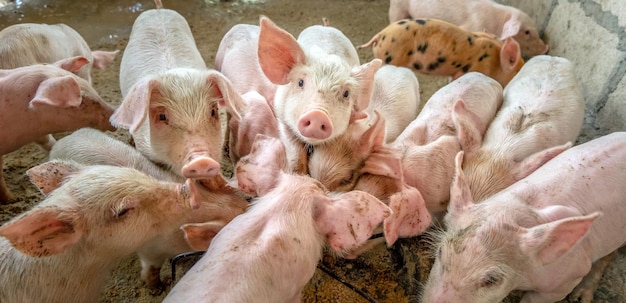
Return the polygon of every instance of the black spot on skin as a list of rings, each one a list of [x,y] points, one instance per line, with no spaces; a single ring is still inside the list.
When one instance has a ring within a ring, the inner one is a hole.
[[[411,49],[407,54],[407,56],[410,56],[408,57],[412,56],[413,52]]]
[[[484,59],[490,56],[486,53],[485,53],[479,57],[478,60],[480,62]]]
[[[439,67],[439,63],[437,62],[433,62],[429,64],[427,68],[429,70],[427,71],[432,71],[438,68]]]
[[[472,67],[470,66],[472,65],[468,64],[462,67],[462,71],[465,73],[467,73],[470,68]]]
[[[389,51],[386,51],[384,55],[387,56],[389,56],[389,54],[390,56]]]
[[[416,19],[415,22],[421,25],[424,25],[426,22],[426,20],[420,19]]]
[[[390,56],[386,57],[385,62],[385,63],[389,64],[392,60],[392,58],[393,57]]]
[[[473,38],[470,36],[468,36],[467,40],[470,46],[473,46]]]
[[[456,63],[455,67],[457,68],[461,68],[462,66],[462,64],[460,63]]]
[[[445,63],[446,59],[445,57],[441,56],[437,58],[437,62],[440,63]]]
[[[386,38],[386,35],[383,35],[381,39],[383,42]]]
[[[410,27],[408,24],[405,28],[406,31],[407,29],[407,32],[410,28]]]
[[[391,43],[394,43],[396,41],[395,37],[392,37],[391,39]]]
[[[407,20],[401,20],[396,24],[400,25],[404,25],[403,24],[407,23]]]
[[[423,68],[422,64],[416,61],[416,62],[413,63],[413,68],[417,70],[421,70]]]
[[[413,32],[413,33],[414,38],[417,34],[417,30]]]
[[[418,45],[417,50],[418,52],[425,53],[426,49],[427,51],[428,46],[428,42],[426,42],[420,45]]]

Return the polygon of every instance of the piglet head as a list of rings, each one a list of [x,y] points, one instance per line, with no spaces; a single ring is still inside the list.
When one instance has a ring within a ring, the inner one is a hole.
[[[370,238],[373,231],[383,220],[392,214],[392,210],[378,199],[367,193],[360,191],[350,191],[350,192],[339,194],[331,194],[330,197],[320,197],[315,199],[314,204],[314,219],[318,227],[318,230],[325,234],[329,246],[337,253],[344,253],[353,250],[357,248]]]
[[[285,147],[279,139],[259,134],[256,137],[249,154],[241,159],[237,164],[235,169],[237,181],[240,190],[249,194],[261,196],[270,191],[277,185],[283,172],[287,166],[287,161]]]

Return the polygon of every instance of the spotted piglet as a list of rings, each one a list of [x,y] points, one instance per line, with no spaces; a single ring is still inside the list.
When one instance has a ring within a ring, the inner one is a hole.
[[[523,66],[524,61],[521,57],[519,45],[514,39],[508,38],[502,41],[492,35],[481,32],[470,32],[450,23],[436,19],[403,19],[389,25],[377,34],[368,42],[357,48],[373,47],[374,57],[384,60],[387,64],[409,67],[420,73],[457,78],[466,73],[472,71],[480,72],[495,79],[504,87]]]
[[[514,7],[498,3],[492,0],[390,0],[389,15],[389,23],[408,18],[425,18],[438,19],[449,22],[469,31],[483,31],[495,35],[502,40],[512,36],[519,44],[522,54],[525,58],[548,53],[549,47],[542,41],[535,24],[528,14]]]
[[[245,177],[250,189],[259,193],[259,197],[245,213],[237,217],[223,228],[214,238],[206,253],[171,290],[163,302],[296,302],[300,300],[302,290],[313,275],[322,253],[322,248],[327,244],[336,252],[341,253],[359,246],[370,237],[373,228],[390,215],[390,209],[377,199],[366,193],[357,191],[345,193],[328,193],[320,183],[310,177],[285,173],[282,169],[287,164],[284,147],[278,139],[258,136],[251,153],[239,162],[237,178]],[[198,233],[192,232],[187,236]]]

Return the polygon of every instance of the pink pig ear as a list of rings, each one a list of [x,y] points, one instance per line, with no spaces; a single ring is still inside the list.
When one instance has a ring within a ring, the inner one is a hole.
[[[279,85],[283,85],[289,83],[288,74],[295,65],[304,63],[306,59],[304,52],[296,40],[291,34],[275,25],[270,19],[265,16],[261,16],[260,21],[260,29],[258,45],[258,55],[260,67],[267,78],[273,83]]]
[[[513,173],[516,181],[521,180],[535,171],[540,167],[552,159],[568,149],[572,146],[572,142],[567,142],[567,143],[549,148],[543,150],[535,153],[529,156],[516,165]]]
[[[158,91],[160,86],[158,80],[154,79],[144,79],[133,85],[120,105],[109,119],[112,125],[119,128],[129,129],[130,133],[134,133],[148,115],[153,93]]]
[[[32,209],[21,216],[0,227],[0,235],[8,239],[15,248],[28,255],[34,257],[40,257],[49,256],[61,253],[81,239],[83,232],[74,223],[78,218],[79,214],[73,211],[66,211],[57,207],[41,207]]]
[[[365,110],[369,105],[373,91],[374,85],[374,80],[375,74],[382,64],[382,60],[378,59],[374,59],[370,62],[362,65],[353,69],[351,73],[358,81],[360,86],[354,107],[354,112],[359,112]]]
[[[93,63],[93,68],[98,69],[104,69],[114,61],[117,54],[118,54],[119,50],[111,51],[105,51],[95,50],[97,51],[92,51]]]
[[[385,238],[388,246],[391,247],[399,237],[410,237],[419,235],[430,226],[432,221],[431,216],[425,205],[425,201],[420,193],[416,188],[405,185],[402,191],[394,194],[390,197],[389,206],[393,212],[391,216],[384,220],[384,228]]]
[[[519,44],[512,38],[510,37],[505,39],[505,40],[500,51],[500,61],[503,71],[513,71],[518,64],[520,60],[524,60],[521,57],[521,52]]]
[[[374,150],[372,154],[367,158],[360,172],[363,173],[368,173],[374,175],[384,176],[399,180],[403,180],[403,171],[400,158],[385,148],[381,148]]]
[[[474,204],[469,187],[466,182],[465,176],[462,169],[462,165],[464,153],[465,152],[461,151],[455,156],[455,176],[452,183],[450,191],[450,199],[448,207],[448,213],[453,216],[455,216],[461,213],[466,210]]]
[[[452,118],[456,129],[457,137],[461,146],[464,151],[469,153],[476,150],[481,146],[483,134],[486,129],[486,126],[477,114],[468,109],[466,103],[460,99],[453,104],[453,113]]]
[[[76,79],[72,76],[68,75],[69,76],[50,78],[41,82],[33,98],[29,103],[31,107],[37,107],[45,104],[48,105],[60,107],[78,107],[82,102],[81,91],[80,86]]]
[[[65,180],[72,175],[77,173],[85,167],[73,161],[65,161],[53,160],[33,167],[27,170],[26,173],[32,183],[38,187],[42,194],[47,195],[54,190],[61,186],[64,180]]]
[[[355,131],[352,139],[358,142],[356,152],[362,155],[366,155],[371,153],[374,150],[378,148],[382,148],[385,142],[385,135],[386,125],[384,117],[377,111],[374,110],[375,120],[371,126],[367,127],[367,121],[362,120],[360,121],[354,122],[353,126],[363,128],[368,127],[363,133],[361,130]]]
[[[245,110],[245,103],[242,97],[234,88],[230,80],[227,79],[224,75],[217,71],[211,70],[207,77],[207,81],[210,86],[216,85],[219,101],[219,105],[227,108],[232,115],[235,119],[240,120]]]
[[[566,218],[536,226],[529,229],[522,229],[521,239],[520,240],[521,250],[533,261],[542,266],[548,265],[565,254],[586,235],[594,220],[600,216],[601,212],[595,212],[590,215]]]
[[[53,65],[68,71],[72,73],[76,73],[80,68],[89,63],[89,61],[87,58],[80,56],[76,56],[78,57],[73,57],[60,60],[53,63]]]
[[[249,194],[262,196],[276,186],[279,181],[281,174],[287,167],[287,160],[285,148],[281,141],[276,138],[266,136],[258,133],[248,155],[240,159],[235,168],[238,187],[244,192]]]
[[[512,16],[503,24],[502,34],[501,32],[500,39],[504,39],[515,36],[519,33],[521,25],[521,22],[518,17]]]
[[[185,240],[193,250],[198,251],[203,251],[207,250],[210,244],[213,239],[217,234],[225,225],[225,223],[220,221],[208,221],[210,222],[198,223],[190,223],[182,225],[181,228],[184,232]]]
[[[321,195],[314,197],[314,219],[320,231],[325,234],[329,245],[336,252],[341,253],[354,250],[360,246],[371,237],[373,230],[386,218],[392,213],[391,209],[379,200],[371,195],[361,191],[355,190],[345,193],[339,194],[332,198]]]

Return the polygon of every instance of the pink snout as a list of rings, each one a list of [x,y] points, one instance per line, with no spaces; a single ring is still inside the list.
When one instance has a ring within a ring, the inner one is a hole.
[[[300,118],[297,124],[298,129],[302,136],[310,138],[318,139],[322,140],[330,137],[333,131],[333,126],[331,121],[327,114],[322,111],[318,110],[311,110],[304,115]]]
[[[199,156],[194,158],[193,158],[184,165],[182,169],[182,175],[186,178],[208,178],[216,176],[220,173],[220,164],[215,160],[209,157],[205,156]]]

